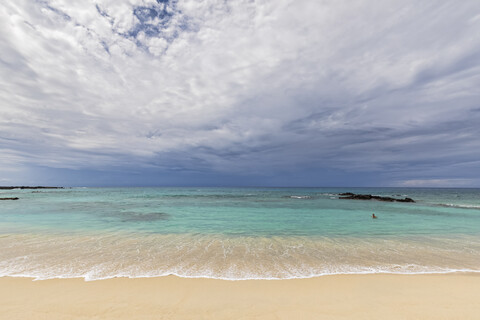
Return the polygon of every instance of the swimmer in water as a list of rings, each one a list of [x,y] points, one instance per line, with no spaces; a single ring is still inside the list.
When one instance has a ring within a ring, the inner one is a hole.
[[[378,217],[373,213],[372,214],[372,218],[375,219]]]

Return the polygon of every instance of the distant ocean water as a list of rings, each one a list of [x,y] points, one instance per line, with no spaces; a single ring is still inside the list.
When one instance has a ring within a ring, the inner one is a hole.
[[[91,280],[119,277],[153,277],[173,274],[184,277],[202,277],[226,279],[276,279],[303,278],[331,274],[379,273],[423,273],[480,272],[480,189],[338,188],[70,188],[72,189],[0,190],[0,197],[20,197],[15,201],[0,201],[0,276],[22,276],[40,279],[81,277]],[[338,199],[338,193],[349,192],[403,198],[408,196],[418,202],[412,203],[387,202]],[[378,219],[371,219],[371,213],[377,214]]]

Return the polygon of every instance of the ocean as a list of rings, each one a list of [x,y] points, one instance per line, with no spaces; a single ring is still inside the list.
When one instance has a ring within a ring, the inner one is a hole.
[[[19,200],[0,201],[0,276],[31,277],[38,279],[63,278],[83,278],[93,280],[117,277],[153,277],[170,275],[238,280],[249,279],[280,279],[303,278],[335,274],[394,273],[408,274],[425,273],[480,272],[480,189],[373,188],[67,188],[28,190],[0,190],[0,197],[19,197]],[[339,194],[344,192],[414,199],[415,203],[385,202],[370,200],[339,200]],[[372,219],[372,212],[379,218]]]

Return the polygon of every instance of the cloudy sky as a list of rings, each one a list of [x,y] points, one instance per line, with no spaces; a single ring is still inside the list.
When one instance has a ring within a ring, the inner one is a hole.
[[[0,185],[37,184],[62,185],[171,185],[356,186],[405,186],[480,187],[480,1],[355,0],[351,1],[312,0],[2,0],[0,7]]]

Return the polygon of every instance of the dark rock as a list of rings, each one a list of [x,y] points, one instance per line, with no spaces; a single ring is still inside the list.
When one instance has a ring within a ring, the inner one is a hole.
[[[37,186],[0,186],[0,190],[4,190],[21,189],[62,189],[65,187],[55,187]]]
[[[373,200],[389,202],[415,202],[412,198],[399,199],[389,197],[375,196],[368,194],[361,194],[345,193],[341,193],[339,199],[360,200]]]
[[[340,197],[340,199],[345,199],[362,200],[370,200],[372,199],[372,195],[353,194],[349,195]]]
[[[20,198],[16,197],[8,197],[4,198],[0,198],[0,200],[17,200]]]

